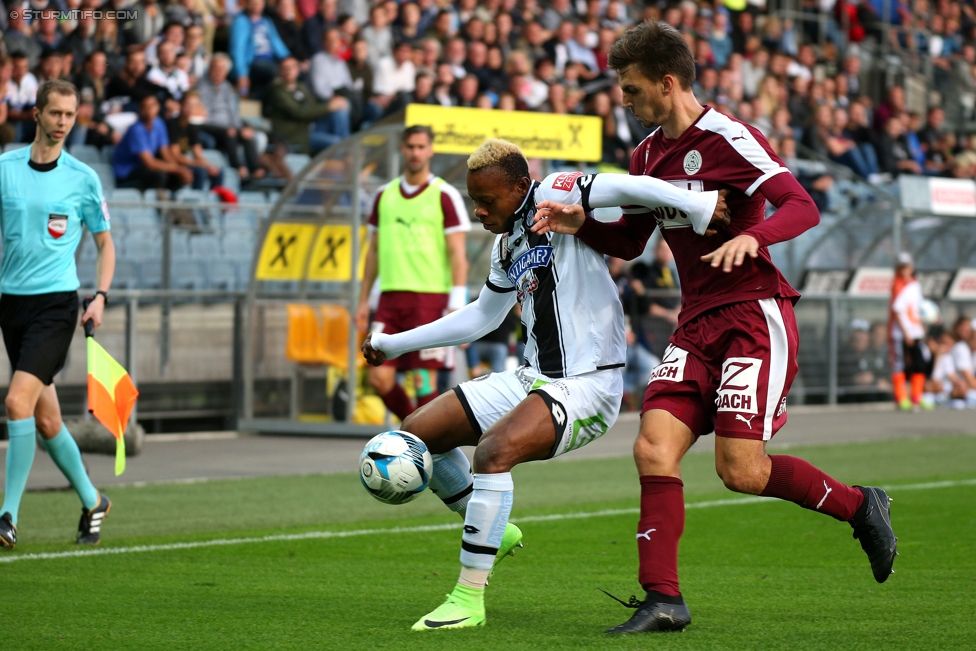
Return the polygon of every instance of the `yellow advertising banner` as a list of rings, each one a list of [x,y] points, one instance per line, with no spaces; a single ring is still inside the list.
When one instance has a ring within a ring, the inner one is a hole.
[[[406,109],[405,126],[429,125],[435,132],[434,148],[437,153],[470,154],[488,137],[500,138],[517,144],[528,158],[535,158],[577,161],[599,161],[602,157],[602,119],[594,116],[563,115],[520,111],[507,111],[411,104]]]
[[[256,279],[261,280],[299,280],[304,276],[307,258],[317,227],[311,224],[291,223],[275,223],[270,226],[263,244],[256,271]]]
[[[308,267],[308,279],[313,281],[334,282],[346,282],[351,280],[352,257],[353,257],[352,227],[348,225],[324,225],[319,231],[312,252]],[[360,254],[358,275],[361,280],[364,272],[367,247],[366,244],[367,230],[365,226],[360,229]]]

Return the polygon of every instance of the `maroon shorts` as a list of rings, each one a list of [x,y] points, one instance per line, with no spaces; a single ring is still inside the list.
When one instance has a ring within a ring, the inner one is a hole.
[[[449,294],[422,293],[396,291],[382,293],[371,327],[371,332],[377,333],[394,334],[410,330],[437,320],[445,314],[448,306]],[[426,369],[450,369],[454,367],[453,347],[421,350],[405,354],[396,359],[387,361],[384,365],[395,366],[397,370]]]
[[[798,370],[797,360],[798,336],[792,300],[777,297],[736,303],[709,310],[679,327],[671,338],[662,363],[654,369],[645,395],[642,412],[652,409],[663,409],[682,421],[698,436],[714,431],[720,436],[768,441],[785,423],[787,395]]]

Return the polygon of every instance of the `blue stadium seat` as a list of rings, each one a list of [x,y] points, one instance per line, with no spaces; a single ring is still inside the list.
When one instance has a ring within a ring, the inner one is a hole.
[[[220,255],[221,249],[218,237],[212,233],[201,233],[191,235],[189,239],[189,249],[191,257],[197,260],[208,260]]]
[[[266,194],[262,192],[245,191],[240,193],[238,198],[240,203],[253,204],[264,204],[268,203],[268,198]]]
[[[11,143],[4,146],[3,151],[8,152],[23,148],[29,146],[30,143]]]
[[[229,167],[225,167],[223,177],[223,185],[232,191],[237,195],[240,191],[240,178],[236,169]]]
[[[111,166],[105,163],[99,162],[87,163],[98,175],[102,185],[103,191],[106,197],[112,195],[115,185],[115,179],[113,170]]]
[[[113,159],[114,151],[114,146],[108,145],[101,149],[100,153],[102,162],[109,164],[111,164]]]
[[[213,289],[221,289],[234,290],[238,288],[237,264],[226,260],[215,260],[206,263],[206,287]]]
[[[286,154],[285,161],[292,173],[297,174],[308,164],[311,159],[307,154]]]
[[[91,166],[94,164],[102,163],[101,155],[97,147],[91,145],[81,144],[72,146],[68,151],[79,161]]]

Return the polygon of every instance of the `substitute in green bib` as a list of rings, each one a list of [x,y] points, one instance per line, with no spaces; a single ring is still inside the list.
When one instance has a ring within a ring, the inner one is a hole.
[[[361,297],[356,319],[360,331],[366,331],[369,320],[369,297],[378,276],[381,294],[370,328],[372,332],[395,334],[435,321],[449,311],[458,309],[467,303],[467,263],[464,234],[472,227],[459,191],[429,170],[433,154],[433,132],[430,127],[418,125],[407,128],[403,133],[400,150],[406,165],[403,175],[383,186],[376,195],[368,222],[370,233]],[[454,368],[453,348],[437,348],[410,353],[369,370],[369,381],[389,410],[402,419],[437,396],[437,370]],[[397,383],[397,371],[413,371],[416,405],[412,402],[404,388]]]
[[[19,507],[34,457],[36,432],[40,434],[47,452],[77,492],[83,505],[76,542],[83,545],[99,543],[101,525],[111,506],[109,499],[94,487],[84,467],[78,447],[63,423],[53,377],[63,368],[75,329],[79,326],[78,278],[74,255],[85,227],[92,233],[98,250],[96,266],[96,295],[81,320],[91,320],[96,328],[100,325],[114,274],[115,252],[109,229],[109,217],[98,175],[62,149],[75,121],[80,96],[74,85],[64,80],[49,80],[40,85],[33,114],[37,125],[34,143],[27,147],[0,155],[0,227],[3,245],[0,263],[0,326],[13,373],[5,400],[9,443],[6,455],[5,491],[0,512],[0,545],[9,549],[16,545]]]

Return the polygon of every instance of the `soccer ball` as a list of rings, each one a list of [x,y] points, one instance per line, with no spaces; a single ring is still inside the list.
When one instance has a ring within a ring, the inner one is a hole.
[[[392,430],[377,435],[367,443],[360,459],[360,478],[363,485],[374,498],[387,504],[402,504],[412,501],[426,489],[433,470],[433,460],[425,444],[417,437],[407,432]]]
[[[941,321],[941,312],[939,306],[933,301],[929,299],[925,299],[921,302],[920,309],[920,319],[924,325],[929,326],[937,324]]]

